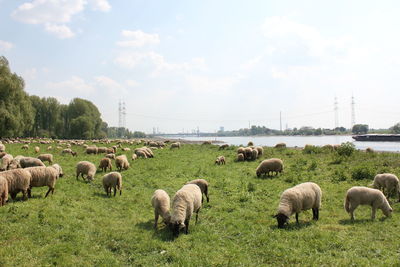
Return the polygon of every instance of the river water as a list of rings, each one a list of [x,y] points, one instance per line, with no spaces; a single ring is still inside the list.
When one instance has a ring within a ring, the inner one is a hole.
[[[247,145],[248,142],[251,141],[256,145],[267,146],[275,146],[275,144],[283,142],[289,147],[303,147],[307,144],[322,146],[328,144],[340,144],[344,142],[352,142],[357,149],[363,150],[369,147],[377,151],[381,151],[400,152],[400,142],[362,142],[356,141],[350,136],[257,136],[235,137],[180,137],[180,139],[196,141],[213,140],[219,141],[232,145]]]

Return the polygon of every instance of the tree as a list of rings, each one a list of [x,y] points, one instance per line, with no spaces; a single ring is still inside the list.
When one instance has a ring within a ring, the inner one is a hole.
[[[392,133],[399,134],[400,132],[400,123],[398,123],[396,124],[390,128],[390,130]]]
[[[369,126],[365,124],[355,124],[352,129],[352,133],[355,134],[366,134],[368,132],[369,128]]]

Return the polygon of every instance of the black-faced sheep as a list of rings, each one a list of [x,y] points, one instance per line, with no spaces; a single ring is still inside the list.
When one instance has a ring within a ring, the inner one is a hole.
[[[116,193],[118,189],[120,192],[120,196],[122,193],[122,175],[118,172],[111,172],[105,175],[104,174],[102,181],[104,189],[107,195],[107,196],[111,196],[111,190],[113,187],[114,191],[114,196],[116,196]]]
[[[159,216],[161,215],[165,224],[169,224],[171,218],[170,211],[170,199],[169,195],[163,190],[159,189],[154,192],[154,193],[151,199],[151,203],[153,208],[154,208],[154,213],[155,219],[154,226],[155,230],[157,228],[158,220]]]
[[[274,172],[277,174],[282,172],[283,170],[283,161],[280,159],[276,158],[273,158],[262,161],[256,169],[256,173],[257,177],[259,177],[263,174],[265,174],[269,176],[270,173],[274,174]]]

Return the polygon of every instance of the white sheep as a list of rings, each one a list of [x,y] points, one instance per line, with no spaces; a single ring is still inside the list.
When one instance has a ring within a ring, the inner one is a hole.
[[[238,153],[237,156],[237,160],[238,162],[246,160],[245,159],[244,154],[242,153]]]
[[[256,174],[258,178],[259,177],[263,174],[269,175],[271,171],[273,175],[275,171],[276,174],[283,172],[283,161],[280,159],[276,158],[272,158],[263,161],[260,163],[256,170]]]
[[[258,151],[255,147],[254,149],[253,147],[252,152],[251,160],[256,160],[258,157]]]
[[[371,220],[375,220],[375,214],[377,209],[381,209],[385,216],[388,217],[391,215],[392,209],[383,193],[379,190],[366,187],[358,186],[354,186],[348,190],[346,194],[344,207],[346,212],[350,213],[351,220],[354,220],[354,210],[360,205],[370,205],[372,208]]]
[[[113,187],[114,191],[114,196],[116,196],[117,188],[120,192],[120,196],[122,193],[122,175],[118,172],[111,172],[105,175],[104,174],[102,181],[104,189],[106,192],[107,196],[111,196],[111,190]]]
[[[40,148],[41,147],[35,146],[34,150],[36,154],[40,152]]]
[[[209,183],[204,179],[197,179],[190,181],[185,184],[196,184],[200,188],[202,195],[202,204],[203,202],[203,194],[205,194],[207,201],[208,202],[209,202],[209,198],[208,191]]]
[[[8,183],[5,177],[0,176],[0,206],[4,206],[5,205],[7,200],[8,200]]]
[[[155,219],[154,226],[155,230],[157,227],[159,215],[163,218],[164,223],[168,225],[170,221],[171,217],[170,212],[170,198],[168,194],[163,190],[159,189],[154,192],[154,193],[151,199],[151,203],[153,208],[154,208],[154,213]]]
[[[320,188],[317,184],[311,182],[307,182],[295,186],[284,191],[281,196],[280,201],[278,208],[277,214],[274,216],[277,220],[278,224],[278,228],[283,228],[286,223],[288,223],[290,216],[295,213],[296,215],[296,223],[299,223],[298,218],[299,213],[304,210],[312,209],[314,221],[319,219],[319,210],[321,203],[322,192]]]
[[[258,153],[258,156],[260,156],[264,154],[264,150],[263,147],[259,146],[256,146],[255,149],[257,149]]]
[[[87,147],[86,149],[86,153],[89,154],[97,154],[98,152],[98,148],[94,146],[92,147]]]
[[[45,165],[40,159],[31,157],[24,157],[20,159],[19,163],[22,169],[23,168],[33,167],[40,166],[45,166]]]
[[[122,171],[122,169],[127,170],[129,167],[130,166],[128,161],[126,155],[119,155],[121,156],[117,156],[115,160],[116,168],[120,171]]]
[[[31,178],[31,174],[27,171],[24,169],[13,169],[15,170],[10,170],[2,172],[0,172],[0,177],[4,177],[7,181],[8,185],[8,191],[12,199],[15,199],[17,194],[20,192],[24,193],[23,194],[23,199],[26,200]]]
[[[398,196],[400,202],[400,193],[399,180],[396,175],[389,173],[382,173],[384,174],[379,174],[375,176],[374,181],[372,186],[376,189],[382,190],[383,192],[386,196],[388,198],[392,195],[396,195]]]
[[[78,180],[79,173],[83,179],[85,179],[83,175],[86,174],[87,176],[87,178],[86,179],[90,181],[94,179],[96,172],[96,167],[93,163],[86,161],[81,161],[77,163],[76,168],[76,179]]]
[[[4,144],[0,144],[0,152],[5,152],[6,148]]]
[[[196,224],[198,217],[198,212],[200,211],[202,194],[200,189],[198,185],[192,184],[187,184],[177,191],[173,199],[172,207],[173,211],[171,216],[170,225],[172,231],[174,236],[177,237],[179,234],[180,230],[184,228],[186,234],[188,234],[189,225],[190,219],[194,211],[196,214]]]
[[[31,176],[30,184],[28,192],[28,197],[31,197],[31,189],[34,187],[41,187],[46,186],[49,188],[46,194],[45,195],[46,198],[51,191],[53,195],[55,186],[57,179],[63,175],[61,167],[57,164],[55,164],[55,165],[47,167],[34,167],[26,168],[27,171],[30,172]]]
[[[104,157],[106,158],[102,158],[100,161],[99,167],[101,170],[106,172],[108,167],[109,168],[111,172],[112,168],[112,163],[110,158]]]
[[[137,154],[132,154],[132,158],[131,156],[133,162],[135,160],[138,158]]]
[[[181,146],[180,142],[174,142],[176,143],[171,143],[170,149],[176,148],[180,148]]]
[[[226,162],[225,161],[225,157],[223,156],[218,156],[216,160],[215,159],[215,164],[219,165],[223,164],[224,166]]]
[[[42,162],[46,161],[50,164],[54,163],[53,162],[53,155],[51,154],[40,154],[37,158],[41,160]]]
[[[13,160],[13,156],[11,154],[7,154],[3,156],[1,160],[2,162],[0,169],[0,171],[4,171],[9,169],[10,168],[10,164],[11,164]]]

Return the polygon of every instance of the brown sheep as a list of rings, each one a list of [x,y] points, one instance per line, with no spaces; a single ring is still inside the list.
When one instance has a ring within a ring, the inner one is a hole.
[[[108,167],[111,172],[112,170],[112,166],[111,159],[106,157],[104,159],[103,157],[100,161],[99,167],[101,170],[106,172]]]

